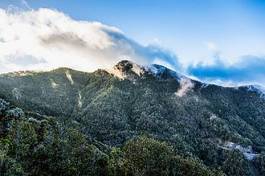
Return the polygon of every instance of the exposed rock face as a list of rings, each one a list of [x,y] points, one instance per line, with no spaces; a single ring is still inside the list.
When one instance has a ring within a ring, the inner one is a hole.
[[[116,76],[121,79],[128,79],[133,81],[138,78],[142,76],[147,73],[147,69],[146,71],[145,67],[140,66],[132,62],[127,60],[122,60],[124,61],[121,61],[117,64],[114,66],[112,70],[109,70],[110,73]]]
[[[135,64],[127,60],[122,60],[124,61],[120,61],[119,63],[114,66],[114,69],[116,69],[122,72],[127,72],[131,71],[131,70]]]

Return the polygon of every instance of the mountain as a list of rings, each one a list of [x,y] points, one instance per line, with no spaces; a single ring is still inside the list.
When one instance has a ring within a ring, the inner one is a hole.
[[[73,128],[83,135],[86,140],[103,153],[109,156],[109,152],[113,147],[131,149],[130,147],[123,147],[130,141],[135,139],[142,145],[141,140],[151,140],[152,145],[162,146],[153,140],[166,142],[182,160],[192,159],[195,163],[199,162],[198,168],[204,167],[217,176],[216,171],[228,175],[265,175],[265,164],[265,97],[262,91],[255,86],[225,87],[203,83],[189,78],[160,65],[141,66],[126,60],[120,62],[110,70],[104,70],[100,69],[92,73],[81,72],[66,68],[61,68],[47,72],[19,72],[0,75],[0,98],[4,101],[9,102],[12,106],[21,108],[25,113],[26,119],[44,120],[51,116],[65,128]],[[151,175],[149,174],[137,173],[140,175]],[[203,173],[207,175],[205,169]]]

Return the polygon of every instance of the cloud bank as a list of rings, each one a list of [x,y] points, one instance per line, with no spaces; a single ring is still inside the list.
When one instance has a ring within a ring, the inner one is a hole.
[[[226,64],[223,59],[216,59],[214,63],[210,65],[208,65],[198,64],[194,66],[190,66],[187,70],[188,74],[192,75],[198,78],[207,82],[211,82],[215,83],[231,85],[254,84],[259,84],[264,86],[265,84],[265,57],[249,56],[251,55],[242,57],[236,62],[232,64]]]
[[[98,22],[78,21],[73,19],[61,12],[54,10],[42,8],[37,10],[18,10],[12,11],[0,9],[0,73],[21,70],[47,70],[59,67],[69,67],[80,70],[87,71],[92,71],[98,68],[106,68],[112,66],[122,59],[129,59],[141,64],[162,63],[167,64],[173,68],[178,68],[179,66],[177,57],[172,53],[157,46],[144,46],[125,36],[122,31],[114,27],[105,25]]]

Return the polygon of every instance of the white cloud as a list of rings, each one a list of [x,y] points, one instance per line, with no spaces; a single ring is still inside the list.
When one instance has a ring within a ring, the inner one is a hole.
[[[188,91],[193,90],[191,89],[195,86],[194,85],[191,81],[191,80],[186,78],[182,78],[180,81],[180,87],[176,93],[175,94],[180,97],[182,97],[187,94]]]
[[[42,8],[37,10],[16,10],[11,12],[0,8],[0,64],[5,66],[5,69],[0,68],[0,72],[23,70],[45,70],[63,66],[85,71],[91,71],[99,68],[103,68],[112,66],[120,60],[118,59],[125,57],[141,64],[148,64],[154,62],[155,59],[160,59],[176,68],[177,62],[176,56],[158,47],[147,46],[143,46],[128,38],[117,28],[105,25],[98,22],[78,21],[73,19],[61,12],[54,10]],[[27,5],[26,0],[23,4]]]
[[[218,52],[218,47],[217,46],[214,42],[210,41],[206,41],[208,42],[205,42],[205,44],[208,50],[216,52],[217,50]]]

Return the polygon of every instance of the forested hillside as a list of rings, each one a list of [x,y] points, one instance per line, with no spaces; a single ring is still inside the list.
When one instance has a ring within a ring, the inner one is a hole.
[[[241,175],[265,175],[265,100],[264,95],[256,86],[233,87],[223,87],[199,82],[188,78],[165,67],[158,65],[143,67],[128,61],[121,61],[111,70],[98,70],[92,73],[81,72],[65,68],[61,68],[48,72],[19,72],[0,75],[0,112],[1,130],[0,167],[2,175],[157,175]]]

